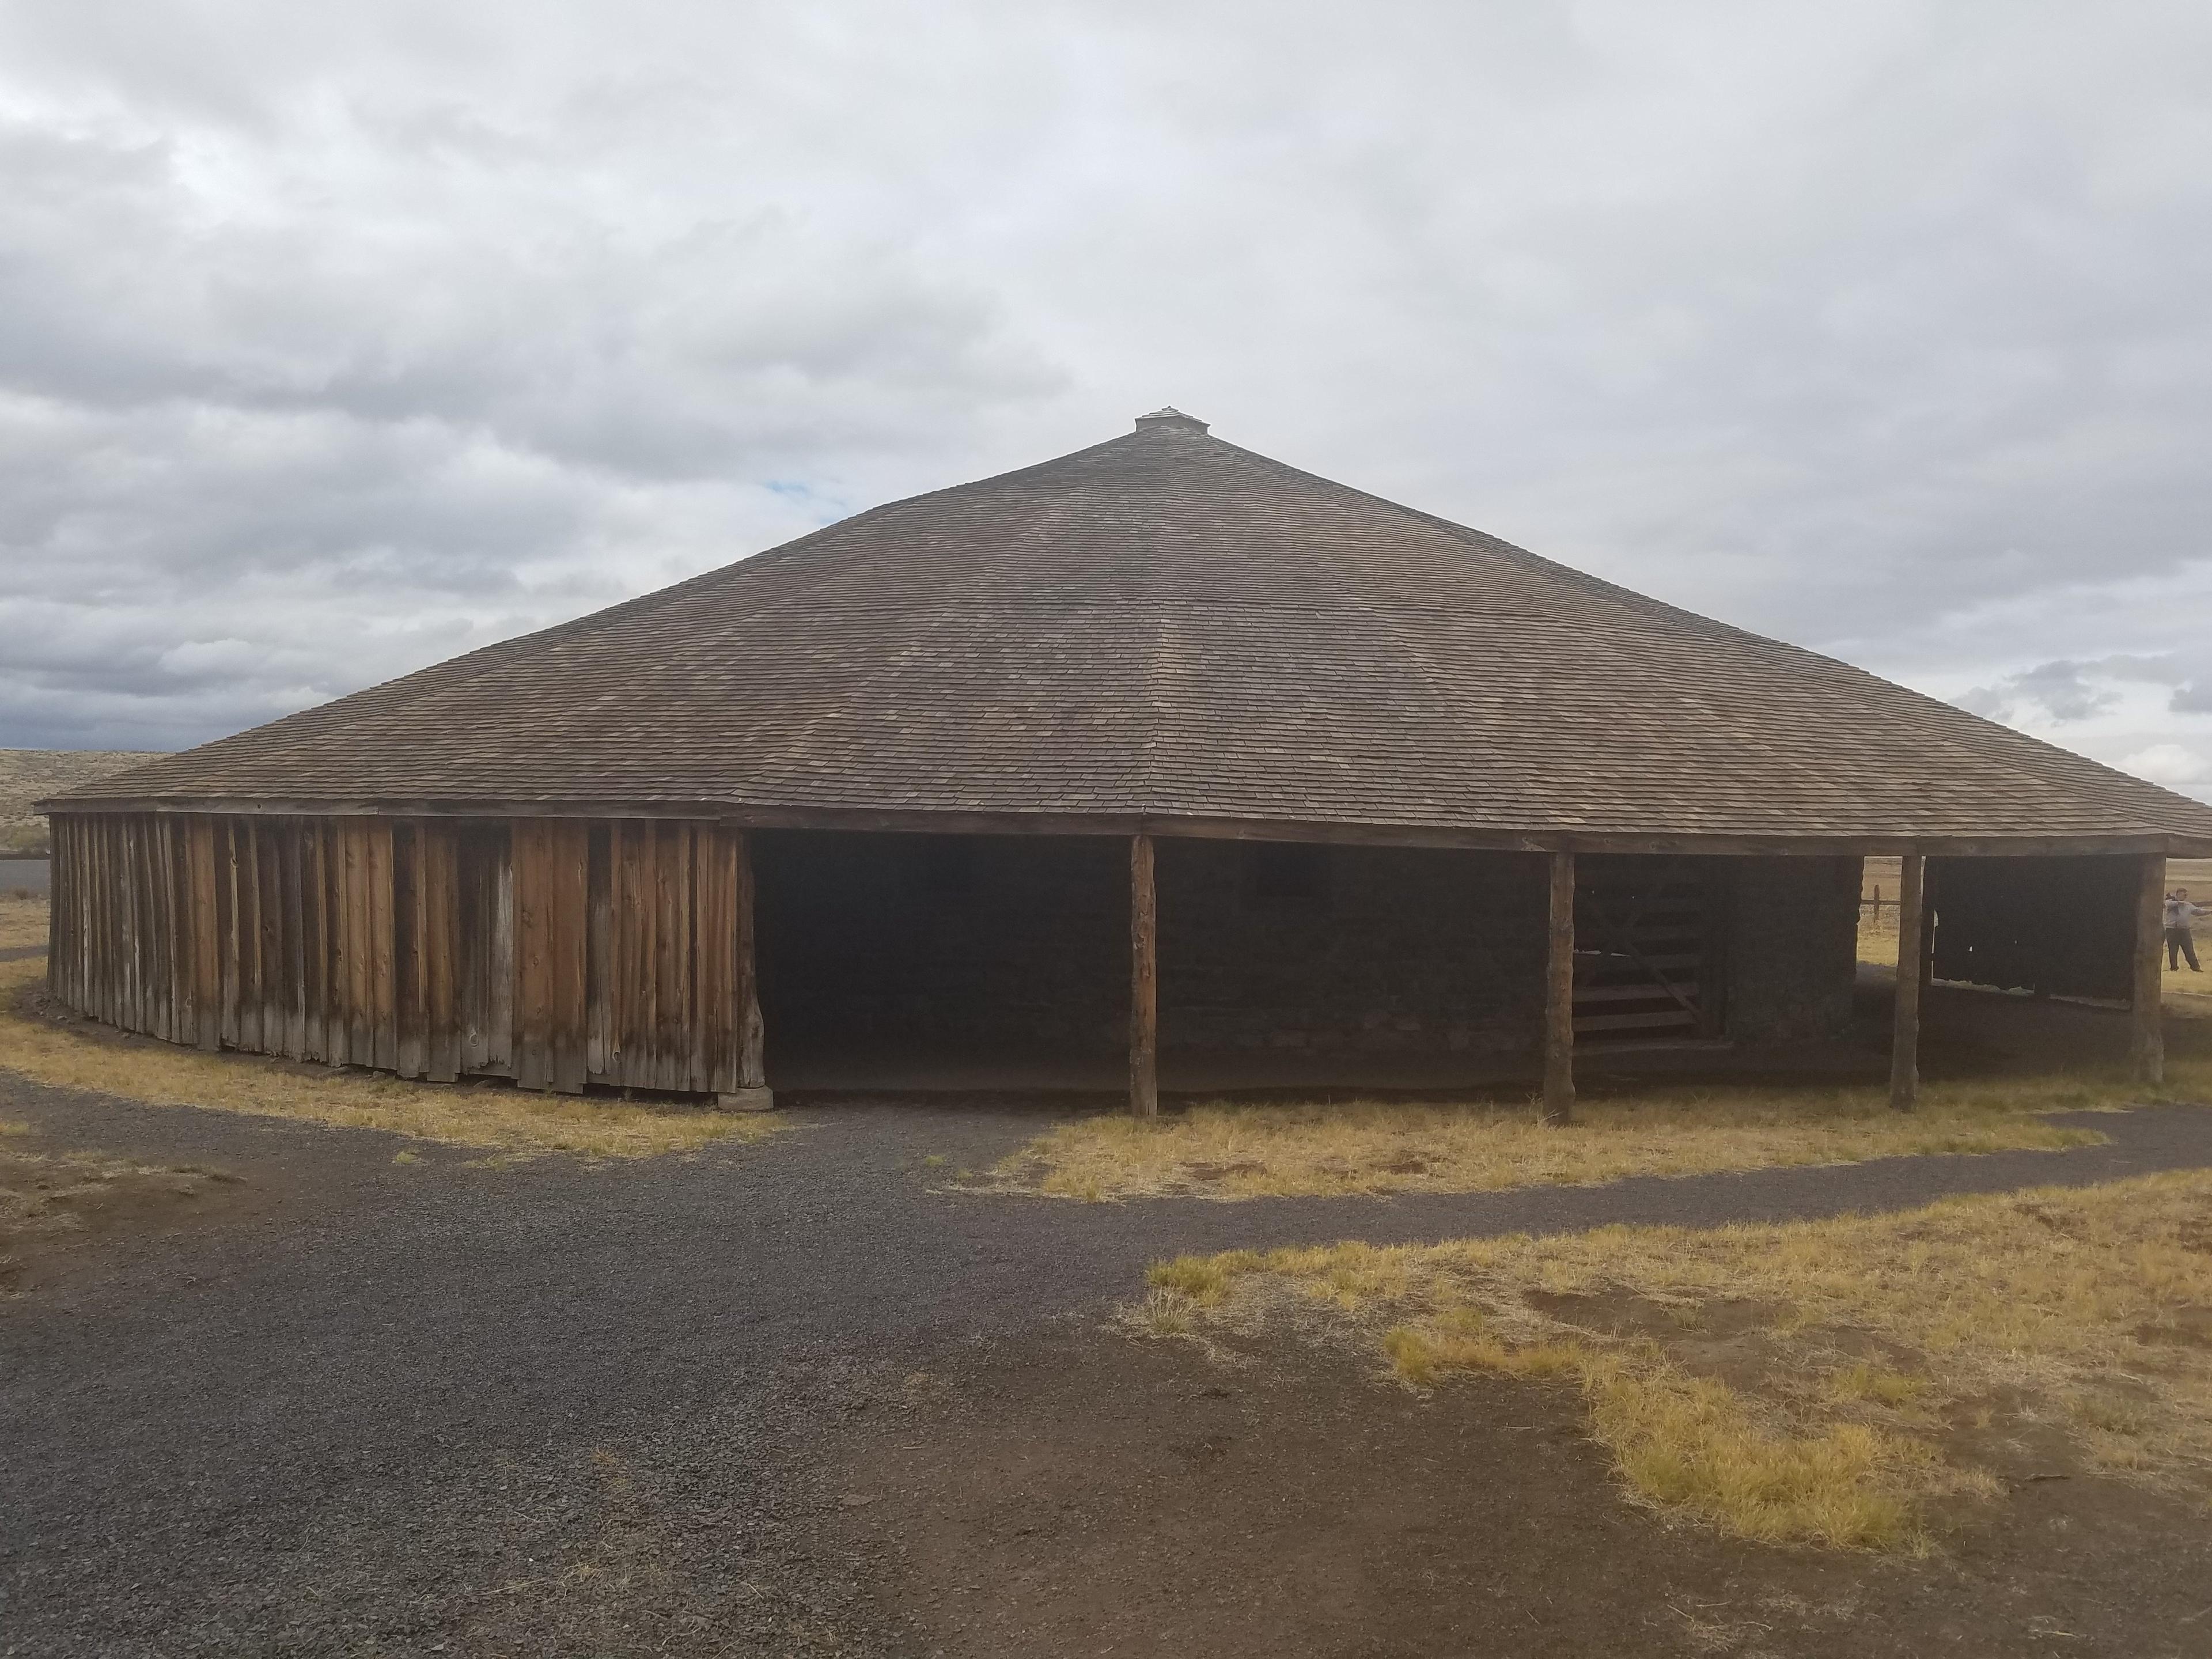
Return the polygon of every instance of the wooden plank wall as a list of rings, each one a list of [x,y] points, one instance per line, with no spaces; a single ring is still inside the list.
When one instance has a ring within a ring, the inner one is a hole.
[[[585,922],[592,981],[586,1060],[592,1080],[661,1090],[721,1093],[759,1084],[757,1060],[748,1067],[749,1030],[759,1019],[751,976],[750,874],[742,833],[713,824],[633,819],[592,825],[589,831],[590,906]]]
[[[456,915],[459,982],[456,988],[460,1050],[459,1068],[465,1074],[513,1076],[513,1017],[514,983],[514,910],[511,840],[506,824],[463,823],[455,831],[459,890]]]
[[[580,1092],[585,1081],[585,1000],[588,824],[574,820],[532,819],[516,821],[513,832],[515,990],[514,1030],[514,1066],[516,1081],[526,1087]]]
[[[703,1093],[761,1086],[759,1018],[752,969],[750,872],[743,833],[706,823],[424,819],[118,814],[57,817],[51,977],[58,997],[95,1018],[172,1041],[380,1069],[441,1082],[465,1075],[512,1076],[524,1086],[577,1093],[589,1083]]]

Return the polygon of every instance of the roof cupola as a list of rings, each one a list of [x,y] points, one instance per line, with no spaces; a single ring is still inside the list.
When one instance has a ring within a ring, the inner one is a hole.
[[[1208,432],[1208,423],[1185,414],[1171,406],[1164,406],[1158,410],[1136,417],[1135,430],[1139,433],[1152,431],[1172,431],[1202,435]]]

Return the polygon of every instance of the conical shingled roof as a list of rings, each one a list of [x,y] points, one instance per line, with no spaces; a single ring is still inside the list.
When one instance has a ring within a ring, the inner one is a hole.
[[[2118,837],[2212,838],[2212,809],[1826,659],[1657,603],[1465,528],[1297,471],[1209,435],[1203,423],[1165,409],[1127,435],[1033,467],[881,507],[690,581],[135,769],[64,800],[700,808],[748,822],[902,823],[916,813],[1103,830],[1142,821],[1364,826],[1497,845],[1577,837]]]

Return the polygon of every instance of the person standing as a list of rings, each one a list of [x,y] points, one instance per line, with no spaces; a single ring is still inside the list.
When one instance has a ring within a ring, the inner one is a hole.
[[[2169,971],[2178,970],[2180,958],[2185,957],[2191,971],[2202,972],[2193,945],[2192,922],[2197,915],[2212,913],[2212,908],[2197,906],[2190,902],[2185,887],[2169,891],[2164,904],[2163,927]]]

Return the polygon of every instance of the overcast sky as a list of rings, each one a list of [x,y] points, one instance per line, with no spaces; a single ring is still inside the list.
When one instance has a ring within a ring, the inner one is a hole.
[[[732,560],[870,504],[1078,448],[1172,402],[1232,441],[1488,530],[1649,592],[1846,659],[2196,794],[2212,788],[2212,6],[2014,0],[1826,3],[1169,3],[818,4],[0,0],[0,746],[179,748]]]

